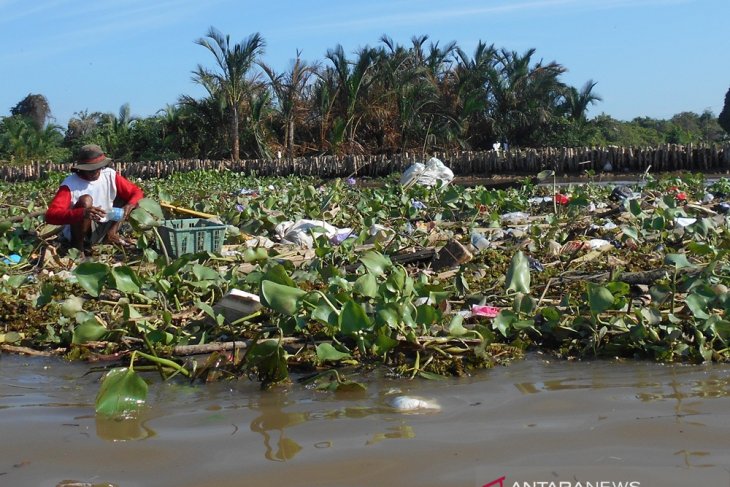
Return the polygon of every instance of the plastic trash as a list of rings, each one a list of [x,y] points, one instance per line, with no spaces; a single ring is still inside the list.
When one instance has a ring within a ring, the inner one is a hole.
[[[675,219],[675,225],[682,228],[686,227],[695,223],[696,223],[697,219],[695,218],[689,218],[679,217]]]
[[[528,256],[528,261],[530,269],[531,269],[537,272],[544,272],[544,265],[532,257]]]
[[[498,314],[502,310],[498,307],[486,305],[479,305],[475,304],[471,306],[471,316],[478,316],[490,318],[495,318]]]
[[[124,208],[114,207],[106,214],[106,219],[109,221],[120,221],[124,216]]]
[[[338,235],[346,232],[351,234],[353,229],[347,228],[340,229],[321,220],[308,220],[304,219],[296,222],[288,221],[282,222],[277,225],[274,230],[277,237],[281,242],[300,246],[306,248],[312,248],[314,241],[312,230],[319,229],[329,240]]]
[[[396,396],[388,399],[387,402],[389,406],[399,411],[411,411],[428,410],[437,411],[441,409],[440,405],[434,401],[412,396]]]
[[[489,248],[490,244],[489,240],[483,235],[477,232],[471,233],[470,241],[473,246],[477,249],[481,251]]]
[[[552,202],[552,198],[548,196],[544,196],[546,197],[533,197],[528,199],[529,204],[537,204],[537,205],[546,203],[550,203]]]
[[[713,195],[710,193],[705,193],[702,199],[702,203],[705,204],[712,202],[714,199],[714,195]]]
[[[439,180],[445,183],[449,183],[453,180],[454,176],[453,172],[446,166],[438,158],[432,157],[425,165],[421,163],[415,163],[405,170],[400,179],[400,184],[404,186],[409,186],[413,184],[417,184],[430,187],[435,185]]]
[[[627,186],[616,186],[609,197],[613,201],[620,201],[635,198],[634,192]]]
[[[11,254],[7,256],[9,257],[3,259],[2,262],[7,265],[14,265],[20,263],[22,259],[20,255],[16,254]]]
[[[726,214],[730,212],[730,203],[724,202],[722,202],[717,205],[716,204],[715,210],[719,213],[721,213]]]
[[[599,249],[608,246],[612,246],[612,245],[608,240],[602,239],[590,239],[587,243],[588,248],[592,249],[593,250]]]
[[[352,238],[356,238],[357,234],[350,228],[344,228],[342,229],[338,229],[334,236],[330,237],[330,243],[337,245],[342,244],[346,240]]]
[[[569,204],[571,199],[569,195],[566,195],[561,193],[557,193],[554,197],[556,203],[560,205],[567,205]]]
[[[515,222],[524,221],[528,219],[529,215],[523,212],[512,212],[501,215],[501,220],[504,222]]]

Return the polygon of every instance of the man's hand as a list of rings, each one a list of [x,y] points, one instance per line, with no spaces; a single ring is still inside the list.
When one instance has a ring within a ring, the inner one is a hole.
[[[104,216],[105,218],[106,212],[102,208],[97,206],[98,207],[89,207],[84,209],[84,219],[89,219],[93,221],[99,222]]]
[[[124,211],[124,215],[122,219],[122,221],[128,220],[129,214],[139,205],[135,204],[133,205],[127,204],[122,207]]]

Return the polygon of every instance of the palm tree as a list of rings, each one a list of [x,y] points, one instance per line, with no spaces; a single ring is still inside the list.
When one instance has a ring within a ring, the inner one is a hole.
[[[586,121],[586,113],[588,106],[603,100],[600,96],[591,92],[597,83],[592,80],[588,80],[583,86],[580,91],[571,86],[567,88],[564,95],[563,108],[569,119],[582,123]]]
[[[455,51],[457,64],[453,74],[454,79],[450,90],[453,96],[452,105],[453,116],[458,123],[462,144],[470,147],[479,146],[487,146],[491,143],[493,129],[491,120],[488,116],[490,105],[490,74],[494,72],[494,68],[497,61],[495,45],[488,45],[480,41],[471,56],[458,47]]]
[[[231,154],[233,160],[239,159],[240,149],[240,140],[239,125],[241,112],[250,94],[251,81],[248,76],[251,69],[256,60],[263,52],[265,42],[259,33],[252,34],[249,38],[240,43],[231,45],[230,36],[225,36],[216,29],[211,26],[205,38],[200,38],[195,42],[210,51],[215,58],[218,71],[209,70],[199,64],[194,74],[193,80],[203,86],[211,96],[220,91],[229,117],[229,128],[233,143]]]
[[[326,57],[332,62],[337,84],[336,100],[339,113],[349,146],[349,150],[354,150],[356,145],[355,136],[359,123],[363,119],[365,106],[359,107],[360,102],[365,98],[367,90],[372,80],[370,72],[374,62],[376,53],[374,49],[366,47],[361,49],[356,60],[352,62],[347,59],[341,45],[337,45],[335,49],[327,50]]]
[[[564,67],[554,62],[546,64],[540,61],[531,67],[532,56],[536,53],[534,48],[528,50],[522,55],[502,49],[497,55],[497,63],[490,73],[491,117],[494,122],[497,136],[517,145],[530,144],[539,134],[540,130],[550,125],[557,112],[558,101],[566,87],[558,78],[566,71]]]
[[[297,55],[289,71],[277,74],[271,67],[263,63],[259,63],[271,82],[271,87],[277,99],[277,108],[283,120],[284,126],[284,148],[286,156],[290,159],[294,156],[295,130],[297,124],[307,111],[305,105],[305,92],[311,77],[316,71],[316,67],[301,60],[301,52],[297,51]]]

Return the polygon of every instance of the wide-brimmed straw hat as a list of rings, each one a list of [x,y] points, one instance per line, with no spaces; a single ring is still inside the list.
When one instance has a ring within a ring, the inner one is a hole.
[[[102,149],[97,144],[90,144],[88,145],[84,145],[80,150],[78,158],[72,169],[83,171],[92,171],[106,166],[111,162],[110,158],[106,156]]]

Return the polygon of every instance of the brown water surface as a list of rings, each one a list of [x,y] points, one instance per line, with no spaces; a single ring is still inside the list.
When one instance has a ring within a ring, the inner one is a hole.
[[[93,409],[100,374],[85,375],[86,365],[2,355],[0,363],[0,486],[114,485],[119,487],[150,486],[481,486],[500,479],[505,486],[529,484],[553,487],[575,487],[577,482],[640,482],[630,487],[661,485],[730,485],[730,367],[722,365],[687,366],[632,362],[555,362],[534,356],[506,367],[483,371],[468,379],[397,381],[367,376],[367,393],[356,395],[335,395],[312,390],[297,384],[265,392],[249,381],[190,386],[178,383],[161,383],[152,375],[148,403],[138,419],[119,422],[96,418]],[[442,410],[419,413],[398,412],[387,404],[398,394],[418,396],[439,403]]]

